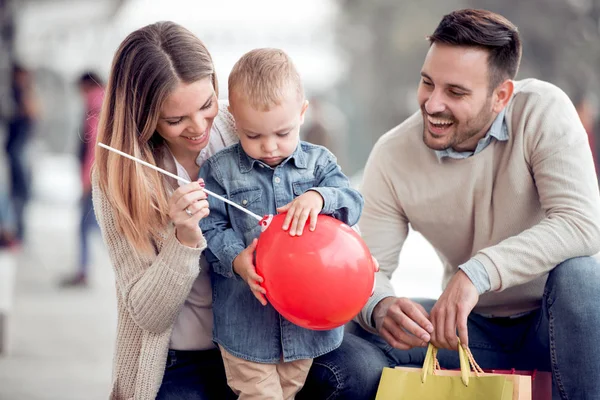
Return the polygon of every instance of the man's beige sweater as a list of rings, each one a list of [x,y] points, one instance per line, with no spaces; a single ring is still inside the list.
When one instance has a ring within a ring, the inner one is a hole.
[[[399,254],[408,233],[409,225],[424,236],[435,248],[444,265],[443,288],[460,266],[472,257],[481,262],[490,276],[491,290],[481,296],[475,311],[480,313],[506,316],[539,308],[548,272],[564,260],[574,257],[592,255],[600,251],[600,202],[598,185],[587,135],[569,98],[558,88],[548,83],[536,80],[515,81],[515,90],[506,112],[509,141],[494,141],[480,153],[463,160],[447,158],[438,161],[435,152],[423,144],[423,123],[420,111],[380,138],[370,156],[364,173],[362,189],[366,205],[359,224],[364,238],[380,265],[374,294],[359,316],[359,321],[365,327],[370,327],[373,308],[383,298],[395,295],[389,280],[398,266]]]

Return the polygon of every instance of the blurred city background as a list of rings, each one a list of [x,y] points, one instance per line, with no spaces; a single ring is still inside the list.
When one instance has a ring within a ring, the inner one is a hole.
[[[127,34],[144,25],[161,20],[173,20],[190,29],[205,42],[213,56],[221,84],[220,97],[227,98],[226,82],[229,71],[240,55],[256,47],[280,47],[290,54],[302,75],[311,105],[302,133],[307,140],[328,146],[337,156],[345,172],[358,184],[364,164],[376,139],[418,109],[416,93],[420,69],[428,47],[426,39],[446,12],[465,7],[484,8],[501,13],[519,27],[524,45],[523,61],[518,78],[535,77],[552,82],[564,89],[576,105],[596,153],[599,140],[595,140],[600,84],[600,0],[435,0],[403,1],[389,0],[217,1],[187,0],[0,0],[0,209],[0,394],[0,399],[107,399],[116,320],[116,305],[112,270],[98,231],[92,232],[89,264],[84,277],[80,272],[80,242],[81,198],[86,189],[81,179],[82,151],[82,123],[89,111],[82,74],[91,73],[98,81],[106,80],[114,51]],[[412,231],[400,257],[402,272],[393,279],[398,293],[406,296],[435,297],[439,295],[440,263],[427,241]],[[8,134],[16,115],[27,114],[27,127]],[[10,175],[16,170],[23,172],[15,184]],[[18,228],[18,214],[23,214],[23,224]]]

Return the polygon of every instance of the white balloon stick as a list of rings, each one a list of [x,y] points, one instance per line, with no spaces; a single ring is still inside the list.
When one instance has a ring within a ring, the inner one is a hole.
[[[153,169],[172,178],[187,184],[191,183],[191,182],[174,174],[169,172],[154,165],[139,159],[105,144],[103,143],[98,143],[98,146],[104,148],[143,165]],[[223,197],[212,192],[205,188],[201,189],[209,195],[214,197],[230,205],[251,216],[261,222],[264,218]]]

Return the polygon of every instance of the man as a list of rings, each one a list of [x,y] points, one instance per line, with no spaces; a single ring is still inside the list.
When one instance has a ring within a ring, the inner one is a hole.
[[[380,265],[375,293],[358,317],[361,327],[354,326],[354,332],[378,345],[386,353],[390,365],[421,365],[429,342],[442,349],[438,357],[443,368],[459,368],[456,349],[460,342],[471,349],[482,368],[540,370],[553,371],[553,398],[574,399],[600,398],[599,310],[600,263],[590,256],[600,251],[600,204],[599,191],[587,135],[571,102],[561,90],[548,83],[531,79],[514,82],[521,56],[521,44],[517,28],[502,16],[482,10],[460,10],[445,16],[429,40],[430,47],[422,68],[417,97],[421,110],[379,139],[365,168],[363,190],[366,205],[360,223],[363,236]],[[389,280],[397,267],[399,254],[410,226],[424,235],[437,251],[444,265],[443,293],[437,301],[416,301],[395,296]]]

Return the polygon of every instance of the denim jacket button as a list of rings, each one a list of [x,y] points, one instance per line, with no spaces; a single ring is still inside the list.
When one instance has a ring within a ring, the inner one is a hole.
[[[275,177],[274,180],[275,183],[280,183],[281,179],[279,177]]]
[[[242,202],[243,205],[247,205],[248,201],[249,200],[244,199]]]

